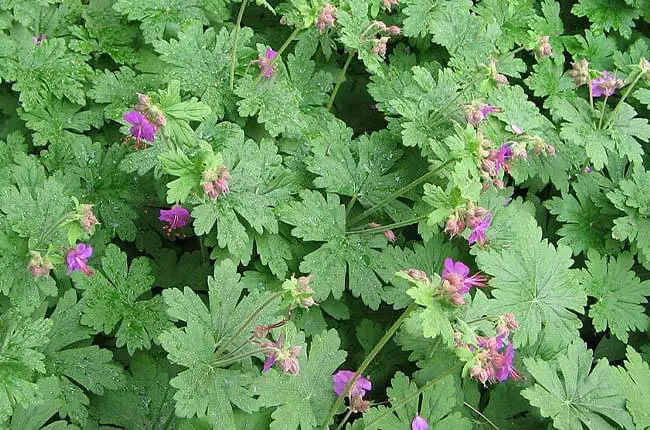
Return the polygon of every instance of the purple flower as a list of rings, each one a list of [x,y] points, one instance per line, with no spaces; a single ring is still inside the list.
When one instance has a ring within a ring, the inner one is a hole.
[[[274,70],[271,63],[277,56],[277,52],[273,50],[270,46],[266,51],[264,56],[257,59],[252,62],[255,63],[259,66],[262,73],[264,77],[268,79],[272,78],[274,74]]]
[[[332,375],[333,383],[333,390],[339,397],[343,394],[348,383],[355,376],[355,372],[347,370],[342,370]],[[370,380],[360,375],[351,388],[349,393],[349,397],[362,397],[373,388]]]
[[[428,422],[422,417],[418,415],[412,420],[411,426],[411,430],[428,430],[429,428]]]
[[[88,276],[94,274],[87,264],[87,260],[91,257],[93,250],[91,246],[83,243],[78,243],[75,248],[70,249],[66,254],[67,274],[69,275],[75,271],[81,271]]]
[[[43,41],[48,40],[48,36],[44,34],[40,34],[40,35],[32,37],[32,41],[36,46],[40,46]]]
[[[602,77],[597,78],[592,80],[591,85],[592,93],[593,97],[600,97],[604,95],[608,97],[613,95],[617,89],[621,89],[624,85],[624,81],[622,79],[618,79],[614,76],[608,71],[603,71]]]
[[[584,171],[585,174],[588,174],[593,172],[593,168],[589,166],[586,166],[583,171]]]
[[[472,232],[468,238],[468,242],[470,245],[477,242],[481,245],[484,245],[488,240],[486,233],[491,224],[492,215],[489,213],[473,228]]]
[[[443,265],[443,270],[442,279],[447,281],[454,286],[456,286],[459,293],[464,294],[468,293],[472,286],[481,287],[485,286],[486,279],[482,276],[478,274],[474,274],[473,276],[469,277],[469,267],[462,262],[455,262],[450,258],[445,258]]]
[[[508,143],[504,143],[499,149],[496,153],[495,160],[495,167],[497,174],[503,166],[506,173],[509,169],[509,165],[506,162],[511,159],[513,155],[513,152],[511,148]]]
[[[171,209],[167,210],[160,210],[159,220],[168,223],[167,228],[171,231],[186,226],[190,218],[190,214],[188,210],[179,205],[174,205]]]
[[[135,111],[131,111],[124,114],[123,119],[132,125],[130,129],[131,135],[136,138],[136,142],[137,141],[145,140],[149,142],[153,142],[155,138],[155,134],[156,130],[154,126],[139,112]]]
[[[520,377],[513,364],[515,355],[515,351],[512,344],[508,344],[505,349],[505,352],[501,354],[497,354],[493,359],[493,363],[495,367],[495,371],[494,378],[500,382],[503,382],[509,379],[516,380]]]
[[[479,102],[474,102],[465,108],[465,117],[468,123],[475,126],[479,124],[485,120],[490,113],[497,112],[502,112],[502,109],[492,105]]]

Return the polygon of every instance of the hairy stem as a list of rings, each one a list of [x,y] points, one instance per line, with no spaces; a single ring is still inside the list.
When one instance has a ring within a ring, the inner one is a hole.
[[[346,232],[345,234],[360,234],[367,233],[382,232],[389,229],[402,227],[411,225],[416,223],[427,219],[429,217],[426,215],[418,217],[408,220],[395,223],[367,229],[359,230],[355,230]]]
[[[375,357],[383,348],[410,314],[413,311],[419,306],[412,302],[392,325],[366,357],[357,370],[353,378],[348,383],[343,391],[332,406],[327,416],[321,426],[323,430],[327,428],[329,422],[333,419],[336,412],[343,402],[345,398],[358,379],[365,371]]]
[[[500,430],[501,429],[497,426],[489,419],[483,414],[467,402],[463,402],[463,404],[479,416],[484,420],[491,426],[496,430]]]
[[[330,110],[332,106],[336,96],[345,77],[348,68],[356,52],[354,49],[348,55],[343,68],[337,79],[335,86],[326,107],[327,110]]]
[[[273,66],[280,58],[282,54],[287,48],[291,42],[295,39],[296,35],[303,29],[299,26],[294,29],[294,30],[285,41],[281,46],[277,52],[277,55],[269,62],[268,68],[272,68]],[[257,85],[263,76],[265,70],[261,70],[257,77],[254,83]]]
[[[604,99],[603,103],[599,120],[598,128],[601,129],[602,129],[602,124],[605,111],[607,103],[608,98],[607,94]]]
[[[233,336],[225,336],[217,343],[216,348],[216,354],[218,354],[224,350],[229,344],[224,345],[220,346],[227,337],[231,341],[236,340],[259,316],[271,303],[282,296],[285,292],[278,292],[272,295],[255,310],[244,323],[235,333]]]
[[[371,207],[352,219],[349,223],[351,225],[357,223],[387,204],[396,198],[401,196],[414,188],[430,179],[452,162],[457,161],[457,159],[453,158],[444,162],[434,169],[429,171],[417,179],[400,189],[394,192],[390,195]]]
[[[234,82],[236,63],[237,46],[238,42],[239,35],[241,28],[241,23],[246,5],[247,7],[248,0],[243,0],[241,5],[239,11],[235,27],[234,40],[232,49],[231,54],[230,75],[229,84],[231,92],[234,88]]]
[[[606,128],[609,129],[614,125],[617,116],[624,102],[637,84],[642,77],[643,77],[644,73],[640,72],[635,78],[631,85],[627,89],[620,100],[618,102],[614,110],[610,116],[608,121],[606,124]]]
[[[347,412],[335,430],[342,430],[350,417],[352,413],[352,409],[350,408],[349,407]]]

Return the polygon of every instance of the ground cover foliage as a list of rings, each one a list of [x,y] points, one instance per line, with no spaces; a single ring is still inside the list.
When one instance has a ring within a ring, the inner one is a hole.
[[[647,299],[650,294],[650,125],[650,2],[639,0],[307,0],[230,2],[223,0],[0,0],[0,428],[13,429],[396,429],[649,429],[650,344]]]

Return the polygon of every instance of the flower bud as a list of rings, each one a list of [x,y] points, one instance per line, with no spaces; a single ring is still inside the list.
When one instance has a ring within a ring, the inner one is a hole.
[[[425,281],[429,279],[428,275],[423,271],[413,268],[409,269],[408,268],[407,274],[412,278],[415,280],[420,281]]]
[[[552,53],[552,47],[550,43],[550,36],[542,36],[539,40],[538,42],[537,53],[539,57],[546,57],[551,55]]]
[[[546,153],[549,155],[554,156],[556,153],[555,147],[553,145],[547,144],[545,148]]]
[[[48,276],[50,272],[54,267],[52,263],[48,259],[44,259],[39,252],[31,251],[31,258],[29,264],[27,268],[32,275],[35,279]]]
[[[387,25],[382,21],[376,21],[373,23],[379,32],[386,32],[388,29]]]
[[[459,235],[465,230],[465,222],[461,219],[454,216],[451,216],[447,221],[445,229],[445,233],[450,234],[451,238],[452,237]]]
[[[388,31],[393,35],[399,35],[401,32],[401,28],[393,25],[388,28]]]
[[[393,6],[399,4],[399,0],[383,0],[383,4],[385,8],[389,11],[391,11],[392,7]]]
[[[387,47],[387,43],[389,39],[388,37],[382,37],[378,39],[373,40],[374,46],[371,50],[372,53],[380,56],[383,57],[386,55]]]
[[[574,63],[571,63],[573,69],[568,72],[569,76],[573,78],[576,86],[578,87],[587,83],[589,79],[589,62],[584,58]]]
[[[362,396],[358,395],[350,397],[350,408],[353,412],[358,413],[365,413],[370,407],[370,401],[364,400]]]
[[[505,186],[504,181],[498,178],[493,181],[493,186],[494,184],[495,188],[500,190],[505,188]]]
[[[83,230],[87,233],[92,234],[95,225],[100,224],[92,211],[93,205],[87,204],[83,204],[79,206],[79,212],[78,217]]]
[[[395,233],[392,230],[388,229],[389,230],[385,230],[383,233],[387,240],[391,242],[391,243],[395,243],[397,240]]]

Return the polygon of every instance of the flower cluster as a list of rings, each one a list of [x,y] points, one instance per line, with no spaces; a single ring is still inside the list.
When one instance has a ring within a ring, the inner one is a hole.
[[[465,297],[470,291],[472,287],[484,287],[487,280],[484,276],[477,274],[469,276],[469,267],[461,262],[455,262],[450,258],[446,258],[443,265],[442,282],[442,287],[451,302],[455,305],[461,305],[465,304]]]
[[[395,6],[399,4],[399,0],[383,0],[383,4],[386,9],[390,12],[391,11],[393,6]]]
[[[547,57],[551,55],[552,53],[552,47],[550,43],[550,37],[548,36],[543,36],[539,39],[537,47],[537,52],[538,57]]]
[[[297,345],[290,346],[284,343],[284,335],[280,334],[276,342],[268,341],[262,342],[261,345],[262,351],[266,358],[263,367],[263,373],[268,372],[276,363],[283,373],[290,375],[298,375],[300,372],[300,364],[298,358],[301,352],[301,347]]]
[[[158,132],[166,123],[166,118],[160,109],[152,103],[147,95],[143,94],[138,94],[138,102],[133,110],[124,114],[123,119],[131,125],[130,129],[131,137],[135,139],[135,143],[136,149],[139,148],[143,141],[153,143]]]
[[[43,258],[40,252],[34,251],[30,251],[31,258],[27,268],[34,278],[46,277],[54,267],[52,261],[47,257]]]
[[[290,302],[290,308],[301,307],[299,308],[308,309],[316,303],[313,297],[313,291],[309,285],[311,279],[311,275],[297,278],[293,276],[282,284],[283,289],[287,291]]]
[[[468,123],[474,126],[478,126],[484,121],[485,121],[490,113],[500,112],[504,111],[502,109],[492,105],[484,103],[480,101],[475,101],[464,107],[465,117]]]
[[[266,50],[264,55],[251,62],[258,65],[262,74],[264,78],[269,79],[273,77],[275,72],[273,67],[274,61],[278,53],[271,48],[269,46]]]
[[[349,401],[349,407],[352,412],[362,413],[367,411],[371,403],[363,398],[372,388],[372,384],[370,380],[365,377],[360,375],[347,391],[348,384],[352,381],[356,374],[355,372],[347,370],[340,370],[332,376],[333,384],[333,390],[338,397],[346,394]]]
[[[390,36],[395,36],[401,34],[401,28],[395,25],[391,26],[387,26],[383,21],[375,21],[371,26],[375,31],[375,35],[383,35],[378,38],[375,38],[372,40],[373,46],[371,50],[371,53],[384,57],[387,51],[387,44],[390,39]]]
[[[461,341],[457,341],[457,348],[469,350],[472,354],[469,371],[471,377],[484,385],[490,383],[503,382],[509,379],[515,380],[521,377],[514,366],[515,350],[511,340],[511,335],[518,327],[514,314],[508,313],[498,317],[496,324],[496,335],[491,337],[479,336],[475,336],[474,342],[470,343],[464,343]]]
[[[336,8],[332,4],[328,3],[323,6],[323,7],[315,19],[314,26],[322,33],[326,28],[334,26],[336,19]]]
[[[492,214],[484,208],[475,206],[472,202],[468,202],[465,208],[457,208],[448,219],[444,231],[452,237],[462,234],[467,228],[472,229],[468,239],[468,244],[478,243],[482,246],[488,242],[487,231],[491,224]]]
[[[216,200],[221,195],[230,193],[229,185],[230,175],[228,170],[224,167],[220,167],[215,170],[207,170],[203,173],[201,187],[211,200]]]
[[[94,205],[88,204],[81,204],[78,208],[77,218],[84,232],[90,234],[94,233],[94,226],[100,224],[100,223],[94,214],[92,209]]]

